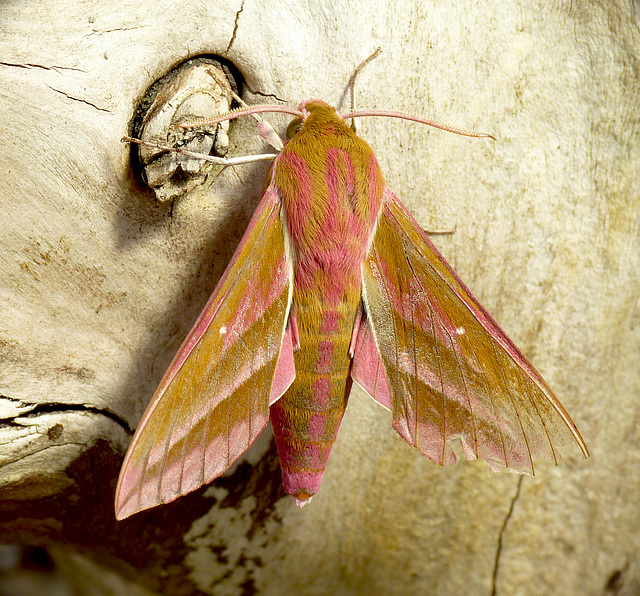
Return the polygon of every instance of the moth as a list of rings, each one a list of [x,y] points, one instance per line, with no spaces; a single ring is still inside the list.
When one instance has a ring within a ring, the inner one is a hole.
[[[354,381],[378,403],[391,411],[393,427],[406,442],[441,466],[457,461],[450,442],[459,438],[466,459],[484,458],[492,470],[506,468],[533,475],[535,457],[559,463],[557,447],[573,439],[587,458],[589,451],[575,424],[534,367],[475,298],[386,183],[373,150],[345,122],[355,114],[342,115],[321,100],[307,100],[296,109],[276,107],[297,116],[288,129],[290,137],[269,169],[261,201],[226,271],[163,378],[135,434],[124,461],[117,486],[116,515],[118,519],[173,500],[217,478],[243,454],[271,420],[278,450],[284,487],[301,507],[318,491]],[[235,115],[268,111],[258,107]]]

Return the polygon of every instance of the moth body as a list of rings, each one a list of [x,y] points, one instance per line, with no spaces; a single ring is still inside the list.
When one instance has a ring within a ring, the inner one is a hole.
[[[318,489],[345,410],[352,383],[350,374],[352,356],[349,349],[358,312],[361,307],[362,283],[361,267],[382,205],[383,181],[378,163],[370,147],[349,128],[332,107],[320,102],[306,102],[300,107],[307,115],[300,129],[284,148],[273,165],[271,182],[282,199],[284,218],[291,244],[294,273],[291,323],[297,324],[299,347],[294,353],[296,377],[284,396],[272,405],[270,415],[280,457],[284,488],[294,496],[298,504],[304,504]]]

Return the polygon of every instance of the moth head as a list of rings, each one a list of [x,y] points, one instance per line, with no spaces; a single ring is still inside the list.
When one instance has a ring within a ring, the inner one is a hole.
[[[287,139],[291,139],[296,134],[300,131],[303,125],[303,121],[302,118],[296,118],[291,121],[286,130],[286,135]]]

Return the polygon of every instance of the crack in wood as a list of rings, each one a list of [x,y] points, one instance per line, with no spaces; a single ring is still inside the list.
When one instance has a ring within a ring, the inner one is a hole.
[[[49,85],[46,86],[53,91],[58,93],[66,97],[71,100],[83,103],[97,110],[102,112],[111,113],[111,111],[105,108],[102,108],[92,103],[87,100],[75,97],[70,95],[65,92],[55,88]]]
[[[50,66],[33,63],[20,63],[0,62],[0,66],[12,67],[25,69],[34,68],[46,70],[53,70],[55,71],[64,70],[87,73],[87,71],[82,69],[71,67],[56,65],[52,65]]]
[[[11,426],[15,426],[20,425],[19,420],[32,418],[43,414],[54,413],[77,412],[86,412],[100,415],[109,418],[125,430],[129,434],[133,434],[133,430],[125,420],[109,410],[83,404],[69,404],[59,403],[35,404],[24,402],[20,402],[28,406],[33,405],[34,407],[30,410],[21,414],[3,419],[0,419],[0,425]],[[11,398],[6,398],[12,401],[22,401]]]
[[[497,596],[497,581],[500,559],[502,551],[504,534],[510,519],[513,513],[515,504],[519,498],[524,477],[523,475],[518,480],[516,491],[514,496],[512,499],[498,536],[498,542],[492,577],[492,587],[491,596]]]
[[[235,17],[234,26],[231,39],[227,47],[226,52],[229,52],[232,46],[235,41],[239,25],[239,18],[244,9],[245,0],[242,0],[241,7],[237,12]]]

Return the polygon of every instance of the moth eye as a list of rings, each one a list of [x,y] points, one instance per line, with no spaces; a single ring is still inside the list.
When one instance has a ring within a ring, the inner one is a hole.
[[[286,132],[286,136],[289,140],[298,133],[302,127],[302,120],[299,118],[295,118],[288,126]]]

